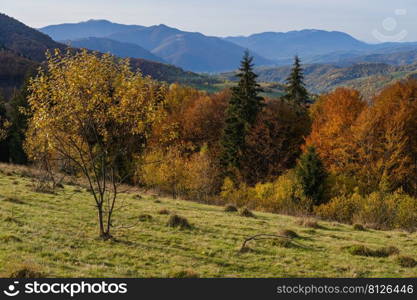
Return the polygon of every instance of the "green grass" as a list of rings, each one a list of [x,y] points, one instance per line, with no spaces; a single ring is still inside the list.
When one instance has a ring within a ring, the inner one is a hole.
[[[347,249],[354,245],[363,245],[372,250],[392,245],[398,248],[401,256],[417,258],[417,235],[394,231],[388,232],[369,230],[356,232],[352,226],[333,223],[319,222],[322,227],[315,229],[300,226],[297,218],[265,213],[255,212],[256,218],[241,217],[236,213],[226,213],[223,208],[184,201],[160,198],[160,203],[155,202],[155,197],[145,195],[140,199],[134,194],[123,194],[120,199],[125,199],[128,208],[115,216],[115,225],[129,225],[141,220],[135,227],[113,231],[116,241],[104,241],[97,239],[96,215],[92,199],[85,189],[75,186],[66,186],[55,194],[45,194],[33,192],[29,178],[20,176],[4,170],[0,175],[0,274],[7,276],[18,269],[21,264],[35,265],[42,274],[51,277],[263,277],[417,277],[417,268],[401,267],[397,255],[386,257],[370,257],[350,254]],[[276,234],[284,230],[293,230],[298,236],[290,240],[291,246],[281,240],[266,240],[252,241],[248,244],[250,251],[238,252],[245,237],[261,233]],[[193,228],[183,230],[166,226],[170,216],[157,213],[164,208],[188,220]]]

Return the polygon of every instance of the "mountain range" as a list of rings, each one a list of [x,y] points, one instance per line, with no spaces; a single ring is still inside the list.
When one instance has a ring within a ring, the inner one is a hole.
[[[38,30],[47,34],[57,41],[70,40],[74,46],[107,52],[123,57],[127,55],[123,48],[129,48],[128,56],[145,58],[169,63],[194,72],[201,72],[218,73],[237,69],[242,54],[245,49],[249,49],[254,56],[254,63],[258,66],[282,66],[291,64],[295,55],[299,55],[306,64],[335,64],[341,66],[346,66],[359,63],[376,62],[385,62],[397,65],[416,63],[417,43],[392,43],[370,44],[361,41],[343,32],[308,29],[299,31],[279,32],[267,32],[259,33],[248,36],[214,37],[195,32],[188,32],[161,24],[147,27],[139,25],[126,25],[114,23],[106,20],[90,20],[85,22],[69,24],[51,25]],[[136,50],[132,44],[142,48]],[[116,42],[122,43],[115,46]],[[91,38],[95,39],[93,44]]]
[[[52,38],[45,34],[27,26],[21,22],[0,12],[0,98],[3,97],[9,98],[12,94],[14,89],[18,88],[24,83],[25,79],[34,74],[36,70],[42,63],[45,59],[45,53],[47,50],[58,49],[64,50],[69,47],[63,43],[56,42]],[[130,61],[133,69],[140,69],[144,75],[148,75],[160,81],[175,82],[192,85],[196,84],[200,85],[209,83],[215,80],[204,76],[190,72],[166,63],[154,56],[146,50],[134,44],[126,44],[104,39],[84,38],[82,43],[88,43],[89,47],[95,50],[105,52],[104,49],[113,49],[119,51],[122,57],[129,57],[135,53],[141,53],[142,55],[133,55]],[[72,47],[82,47],[77,45],[77,41],[74,41]],[[93,27],[87,34],[96,33]],[[109,28],[107,32],[113,32]]]
[[[38,29],[43,33],[47,34],[57,41],[75,41],[78,46],[90,49],[90,44],[84,39],[88,37],[95,37],[97,43],[99,39],[104,38],[123,43],[134,44],[146,50],[161,60],[193,72],[205,72],[209,73],[216,72],[228,71],[236,69],[243,54],[245,48],[221,38],[208,36],[202,34],[197,32],[188,32],[167,26],[162,24],[148,27],[136,25],[125,25],[114,23],[104,20],[88,20],[90,21],[72,24],[53,25]],[[262,57],[254,52],[254,57],[256,65],[274,65],[273,61]],[[101,47],[101,51],[105,52],[109,52],[115,55],[122,56],[120,51],[114,49]],[[105,43],[101,41],[101,46]]]

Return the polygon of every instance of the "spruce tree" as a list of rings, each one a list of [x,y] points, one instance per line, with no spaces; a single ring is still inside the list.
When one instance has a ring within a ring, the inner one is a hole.
[[[308,92],[305,86],[304,81],[304,76],[303,71],[299,57],[295,56],[293,67],[289,76],[286,80],[287,87],[286,88],[286,92],[285,99],[299,105],[306,104],[309,99]]]
[[[222,140],[222,144],[223,150],[221,158],[221,163],[225,170],[232,168],[239,169],[239,162],[242,158],[242,154],[245,144],[245,140],[246,134],[256,120],[258,114],[262,109],[264,105],[264,99],[258,95],[262,90],[256,80],[257,76],[253,71],[253,60],[248,51],[245,51],[238,74],[239,81],[237,86],[232,88],[232,94],[226,113],[225,127]]]
[[[327,177],[327,173],[324,167],[320,158],[316,152],[315,147],[309,147],[305,153],[301,156],[296,168],[296,174],[305,195],[306,196],[312,199],[315,205],[319,205],[323,203],[324,185]]]

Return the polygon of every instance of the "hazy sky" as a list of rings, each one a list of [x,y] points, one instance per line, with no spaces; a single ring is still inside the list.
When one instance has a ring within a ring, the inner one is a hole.
[[[90,19],[107,19],[111,21],[127,24],[152,25],[161,23],[189,31],[198,31],[208,35],[226,36],[231,35],[246,35],[266,31],[286,31],[304,29],[308,28],[344,31],[358,38],[369,42],[388,41],[417,41],[417,0],[257,0],[76,0],[0,0],[0,11],[20,20],[30,26],[35,27],[40,27],[53,24],[84,21]]]

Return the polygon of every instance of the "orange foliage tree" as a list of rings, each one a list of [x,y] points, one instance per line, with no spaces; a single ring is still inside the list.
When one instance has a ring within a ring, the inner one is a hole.
[[[355,90],[344,88],[338,88],[333,92],[322,96],[311,108],[311,113],[313,121],[311,133],[306,140],[306,146],[314,146],[328,169],[335,172],[339,172],[346,171],[348,159],[352,153],[352,136],[353,138],[352,126],[360,114],[367,106],[366,102],[362,100],[360,93]]]
[[[297,157],[301,154],[301,148],[305,138],[310,133],[311,122],[307,110],[301,106],[292,104],[285,101],[275,99],[266,101],[266,106],[249,132],[246,138],[246,146],[244,152],[244,156],[246,159],[242,161],[240,174],[246,183],[253,185],[260,182],[272,181],[278,176],[290,168],[294,167]]]
[[[401,188],[405,191],[413,195],[417,193],[417,187],[415,181],[417,174],[417,141],[415,137],[417,129],[417,80],[408,80],[396,83],[382,91],[373,101],[372,105],[360,115],[356,123],[352,128],[355,151],[351,159],[354,171],[359,174],[365,186],[369,189],[376,188],[391,191]]]

